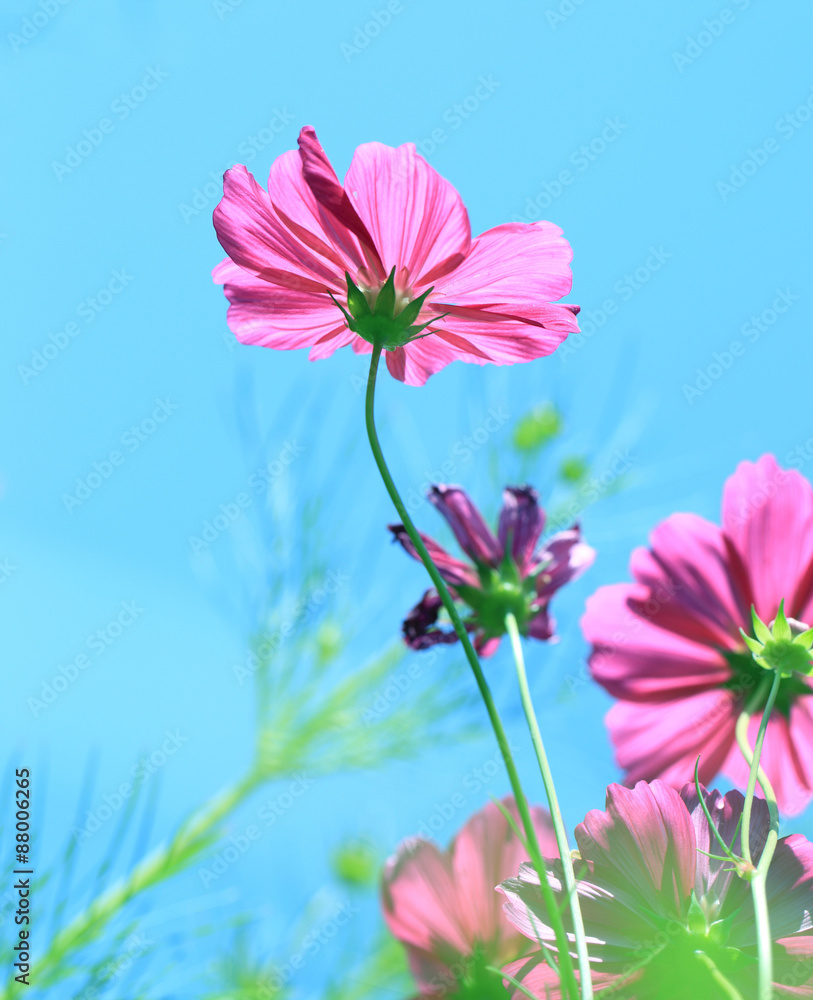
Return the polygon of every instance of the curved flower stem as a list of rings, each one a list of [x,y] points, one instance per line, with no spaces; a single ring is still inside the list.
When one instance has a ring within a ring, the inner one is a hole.
[[[761,720],[753,753],[748,743],[748,730],[751,719],[764,693],[766,685],[761,685],[738,718],[735,733],[739,747],[750,767],[749,779],[743,811],[741,840],[743,859],[752,864],[750,848],[750,824],[753,801],[758,779],[764,792],[770,815],[770,830],[759,862],[751,880],[751,885],[758,941],[759,983],[758,1000],[771,1000],[773,993],[773,965],[772,942],[766,892],[767,873],[778,841],[779,819],[775,793],[760,764],[765,734],[781,681],[780,673],[775,672]]]
[[[505,731],[477,655],[447,587],[425,546],[408,513],[387,466],[379,443],[374,420],[374,402],[377,370],[382,349],[381,345],[374,345],[372,355],[366,394],[365,412],[367,433],[375,462],[388,493],[417,552],[427,571],[450,618],[456,633],[462,644],[490,719],[506,769],[520,816],[532,862],[540,878],[540,887],[555,935],[560,963],[559,972],[564,996],[578,1000],[579,991],[561,915],[547,877],[547,871],[541,851],[528,804],[524,795]]]
[[[587,1000],[593,996],[591,975],[586,937],[566,830],[556,794],[554,782],[535,712],[528,684],[519,630],[514,614],[510,612],[504,618],[513,653],[523,708],[540,769],[548,801],[557,844],[564,874],[564,879],[572,917],[583,998]]]

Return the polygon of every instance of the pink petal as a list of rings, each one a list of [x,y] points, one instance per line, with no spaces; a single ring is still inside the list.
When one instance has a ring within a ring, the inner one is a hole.
[[[355,235],[367,261],[378,280],[383,280],[388,272],[382,266],[379,253],[374,240],[338,179],[311,125],[300,130],[299,140],[301,169],[304,182],[315,200],[326,214],[326,218],[332,217],[337,225],[328,225],[335,234],[344,230]]]
[[[732,671],[724,657],[714,649],[658,627],[646,615],[658,615],[666,602],[651,598],[649,588],[638,584],[616,584],[599,588],[588,600],[581,625],[586,639],[594,645],[589,664],[594,678],[614,696],[628,700],[661,700],[667,696],[685,697],[722,685],[732,677]],[[643,615],[636,613],[633,608],[643,611]]]
[[[692,696],[659,703],[618,702],[608,712],[606,721],[616,753],[617,764],[626,771],[626,783],[659,778],[677,789],[693,778],[696,759],[700,757],[699,775],[704,784],[710,782],[723,767],[734,744],[734,729],[741,706],[733,692],[713,688]]]
[[[741,593],[730,570],[725,538],[718,527],[694,514],[678,513],[668,518],[655,528],[650,537],[650,550],[639,548],[632,554],[631,569],[636,580],[649,588],[650,594],[660,605],[651,617],[657,625],[698,642],[732,648],[742,648],[739,628],[750,620],[750,594]]]
[[[746,565],[750,568],[756,611],[765,622],[775,617],[780,600],[784,598],[786,613],[800,620],[811,614],[813,549],[813,486],[797,472],[781,469],[772,455],[766,454],[755,463],[743,462],[725,485],[722,516],[724,529]]]
[[[382,258],[385,273],[396,267],[396,276],[401,284],[411,287],[429,285],[447,270],[462,261],[470,249],[471,233],[467,212],[457,191],[416,153],[415,146],[410,143],[394,148],[375,142],[358,146],[345,179],[345,188],[359,216],[367,227]]]
[[[503,971],[519,982],[534,995],[542,1000],[562,1000],[562,993],[558,971],[550,967],[540,953],[509,963],[503,967]],[[616,992],[620,987],[620,982],[632,986],[640,974],[626,976],[619,972],[608,973],[593,969],[590,977],[599,998],[607,987],[607,996],[613,996],[620,1000],[633,1000],[634,994]],[[526,994],[515,988],[508,980],[504,980],[504,984],[513,1000],[526,1000]],[[612,988],[618,982],[618,987]]]
[[[448,554],[439,544],[429,537],[419,532],[420,537],[424,544],[430,557],[437,567],[445,582],[453,587],[458,584],[479,587],[479,580],[472,567]],[[418,561],[422,561],[403,525],[388,525],[389,529],[408,554]]]
[[[435,506],[448,522],[461,548],[476,562],[497,567],[502,557],[502,548],[481,515],[464,491],[460,487],[440,484],[431,488],[429,495],[430,502]]]
[[[403,943],[435,956],[442,962],[453,961],[455,956],[468,954],[471,947],[468,925],[459,904],[457,889],[450,859],[430,842],[413,838],[403,843],[396,855],[387,862],[383,875],[383,907],[384,917],[392,934]]]
[[[312,355],[326,356],[338,347],[358,339],[346,326],[335,306],[326,295],[271,284],[235,264],[227,257],[213,272],[214,280],[224,284],[224,291],[229,301],[228,324],[240,342],[285,350],[313,346]]]
[[[809,934],[813,929],[813,844],[805,837],[798,833],[781,839],[778,844],[768,872],[766,890],[770,915],[772,936],[776,939],[799,933]],[[812,954],[811,940],[806,944]],[[813,977],[813,967],[809,973]],[[753,932],[753,924],[749,929]]]
[[[548,305],[570,292],[572,281],[570,266],[572,251],[560,228],[547,221],[529,224],[511,223],[498,226],[478,236],[473,242],[466,260],[437,285],[433,298],[439,311],[458,308],[489,309],[532,323],[542,324],[551,317]]]
[[[799,815],[813,797],[813,784],[810,780],[809,773],[813,751],[813,727],[811,723],[809,701],[798,699],[791,707],[790,717],[775,711],[770,719],[764,740],[761,764],[775,791],[780,812],[789,815]],[[723,770],[732,781],[743,788],[747,785],[749,769],[738,747],[734,745],[723,766]],[[754,747],[760,720],[761,713],[757,713],[751,720],[748,732],[749,746]]]
[[[498,942],[494,956],[507,957],[506,941],[513,940],[514,954],[519,947],[514,929],[507,921],[502,909],[503,897],[495,891],[498,884],[511,876],[516,876],[522,863],[527,861],[526,852],[496,804],[491,802],[469,819],[457,836],[451,848],[458,903],[461,908],[461,919],[466,922],[470,941]],[[551,857],[559,854],[548,813],[535,807],[532,814],[542,854]],[[509,797],[502,801],[521,830],[522,826],[514,799]]]
[[[554,593],[568,583],[578,578],[591,566],[595,559],[595,550],[581,540],[580,530],[577,524],[572,528],[554,535],[547,541],[544,547],[538,554],[538,562],[545,565],[537,579],[537,594],[540,599],[546,600],[552,597]]]
[[[269,195],[241,164],[232,168],[224,174],[224,194],[213,215],[214,225],[221,244],[228,255],[236,264],[274,284],[296,290],[325,293],[329,290],[340,293],[344,285],[344,271],[326,232],[318,232],[317,209],[313,198],[304,186],[291,161],[297,153],[285,153],[272,166],[271,183],[279,182],[273,194],[289,211],[302,216],[309,208],[313,215],[311,238],[304,240],[282,221]]]
[[[593,862],[596,868],[615,870],[631,889],[638,892],[646,905],[665,917],[684,915],[694,885],[696,848],[693,825],[687,809],[677,792],[663,782],[655,781],[650,784],[641,781],[632,790],[616,784],[607,788],[607,811],[591,810],[576,830],[576,838],[582,857]]]
[[[537,492],[532,487],[508,487],[503,492],[503,506],[499,516],[498,537],[500,548],[504,551],[510,534],[512,545],[510,550],[522,576],[533,557],[535,547],[545,525],[545,512],[539,505]]]

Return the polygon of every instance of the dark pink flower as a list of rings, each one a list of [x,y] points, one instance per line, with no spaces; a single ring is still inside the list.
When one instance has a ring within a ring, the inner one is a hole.
[[[388,861],[383,876],[382,899],[384,917],[393,935],[406,946],[410,967],[423,995],[456,993],[460,985],[479,979],[501,990],[499,980],[484,970],[489,963],[500,965],[528,951],[528,943],[509,923],[502,911],[502,899],[495,890],[500,882],[518,872],[527,854],[497,805],[491,802],[468,820],[445,853],[429,840],[410,838],[401,844],[395,856]],[[543,854],[557,855],[556,844],[548,812],[534,807],[531,814]],[[514,799],[508,796],[502,803],[520,825]]]
[[[701,780],[709,783],[720,770],[744,788],[749,771],[735,742],[735,723],[745,704],[766,675],[748,651],[738,629],[751,633],[751,605],[765,623],[774,620],[783,599],[786,613],[801,623],[813,620],[813,488],[798,472],[781,469],[770,454],[755,463],[743,462],[724,487],[721,528],[693,514],[675,513],[654,529],[648,549],[636,549],[630,561],[635,583],[602,587],[589,599],[581,627],[593,646],[590,662],[593,677],[619,700],[606,719],[627,782],[661,777],[677,788],[691,778],[699,754]],[[764,744],[762,764],[774,787],[780,810],[792,815],[801,811],[813,795],[813,692],[806,679],[797,674],[783,680]],[[750,739],[754,744],[761,711],[752,720]]]
[[[607,791],[606,811],[591,810],[575,831],[581,863],[576,874],[597,996],[625,1000],[724,1000],[733,996],[756,997],[756,932],[750,885],[733,870],[731,862],[707,856],[723,854],[691,783],[679,793],[661,781],[639,782],[633,789],[611,784]],[[813,845],[801,835],[780,839],[768,872],[766,888],[774,948],[774,977],[777,996],[813,997]],[[528,864],[502,885],[508,919],[533,942],[542,941],[554,950],[555,940],[547,918],[536,871]],[[724,796],[701,789],[715,827],[734,854],[740,854],[740,823],[744,800],[737,790]],[[555,971],[545,963],[540,948],[535,954],[504,967],[537,997],[558,1000],[561,996]],[[761,855],[769,829],[769,812],[764,800],[754,799],[749,839],[755,864]],[[562,896],[562,868],[557,860],[550,862],[550,880],[557,895]],[[721,988],[715,970],[739,991],[736,995]],[[570,908],[562,906],[563,918],[568,926]]]
[[[475,633],[475,648],[484,657],[494,653],[505,630],[505,615],[513,611],[522,634],[545,641],[554,635],[555,621],[549,614],[548,605],[555,592],[590,566],[595,556],[594,550],[582,542],[578,525],[552,536],[540,550],[535,549],[545,524],[545,513],[539,505],[537,492],[529,486],[505,488],[496,537],[461,487],[446,485],[432,486],[428,498],[445,518],[471,563],[456,559],[430,538],[420,535],[451,593],[472,609],[465,626]],[[454,630],[441,628],[436,623],[443,604],[435,591],[429,589],[404,621],[403,632],[408,647],[421,650],[432,645],[458,641]],[[419,558],[403,526],[390,524],[389,529],[410,555]]]
[[[328,357],[339,347],[351,345],[356,353],[371,353],[372,343],[350,330],[341,309],[349,309],[347,274],[372,307],[394,269],[395,318],[424,295],[411,329],[427,324],[422,337],[386,350],[387,367],[395,378],[416,386],[455,359],[477,364],[510,364],[551,354],[569,333],[578,332],[577,306],[551,304],[570,291],[572,251],[558,227],[548,222],[503,224],[472,239],[468,215],[459,194],[407,144],[394,149],[374,142],[358,147],[342,187],[311,126],[301,130],[298,151],[285,152],[272,163],[266,192],[242,164],[229,169],[224,176],[224,196],[214,213],[214,226],[228,258],[214,269],[214,280],[225,285],[229,326],[241,342],[280,349],[309,347],[311,360]]]

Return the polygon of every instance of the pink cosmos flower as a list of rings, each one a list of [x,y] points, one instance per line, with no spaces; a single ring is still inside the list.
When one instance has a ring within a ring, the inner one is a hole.
[[[660,777],[676,787],[691,779],[698,754],[701,780],[708,783],[721,770],[744,788],[749,771],[735,742],[735,723],[745,704],[767,675],[751,656],[738,629],[751,633],[751,605],[764,622],[773,621],[783,598],[786,613],[799,623],[813,621],[813,488],[798,472],[782,470],[770,454],[753,463],[743,462],[724,487],[721,528],[694,514],[675,513],[655,528],[648,549],[638,548],[631,557],[631,571],[636,583],[601,587],[588,601],[581,628],[593,646],[590,664],[593,677],[619,700],[606,719],[627,783]],[[790,815],[801,811],[813,795],[813,691],[805,678],[798,674],[783,679],[764,745],[762,764],[777,794],[779,809]],[[749,736],[753,747],[762,708],[752,720]]]
[[[351,345],[356,353],[370,353],[372,333],[363,321],[393,273],[395,299],[387,298],[387,312],[405,331],[402,338],[385,344],[387,365],[394,378],[416,386],[455,359],[477,364],[510,364],[551,354],[569,333],[578,332],[577,306],[551,304],[571,291],[571,251],[559,228],[549,222],[503,224],[472,239],[468,215],[459,194],[408,143],[395,149],[376,142],[358,146],[342,187],[312,128],[302,128],[298,151],[285,152],[272,163],[266,192],[242,164],[229,169],[224,176],[224,197],[213,213],[217,236],[228,256],[212,273],[229,299],[228,324],[241,342],[284,350],[309,347],[311,360],[329,357],[338,347]]]
[[[638,783],[633,789],[611,784],[607,791],[606,812],[591,810],[575,832],[582,865],[576,874],[597,996],[625,1000],[725,1000],[734,996],[749,998],[757,996],[756,928],[749,884],[735,872],[730,861],[710,858],[708,854],[723,856],[721,847],[709,824],[692,783],[679,792],[660,781]],[[774,947],[774,975],[776,996],[813,997],[813,844],[799,834],[780,839],[768,872],[766,889]],[[555,947],[535,870],[528,864],[501,885],[508,919],[532,941]],[[735,790],[724,796],[701,789],[714,825],[733,853],[739,855],[743,796]],[[556,973],[544,962],[541,950],[503,968],[536,996],[556,1000],[562,997]],[[761,856],[769,829],[769,812],[764,800],[754,799],[749,838],[754,864]],[[549,878],[557,895],[562,896],[561,864],[552,860]],[[722,986],[720,976],[737,989],[736,993]],[[563,906],[563,918],[568,926],[570,908]]]
[[[494,654],[505,631],[505,614],[514,612],[521,633],[544,641],[553,638],[556,623],[547,609],[555,592],[585,571],[595,559],[595,551],[581,541],[579,525],[552,536],[540,550],[535,549],[545,525],[545,512],[539,505],[537,492],[529,486],[505,488],[496,537],[461,487],[436,484],[429,492],[429,500],[447,520],[459,544],[475,565],[458,560],[427,536],[420,536],[453,596],[468,604],[473,612],[464,624],[475,633],[475,647],[482,657]],[[405,642],[412,649],[425,649],[433,644],[457,642],[456,632],[436,626],[442,604],[436,590],[428,590],[403,622]],[[420,559],[402,524],[388,528],[412,557]]]
[[[492,801],[468,820],[445,853],[430,841],[412,837],[401,844],[395,856],[387,862],[383,877],[382,898],[384,917],[392,934],[406,946],[409,964],[423,996],[448,995],[462,989],[481,985],[480,997],[504,995],[499,979],[484,969],[489,963],[500,965],[528,951],[528,943],[509,923],[502,911],[502,899],[496,891],[497,884],[518,872],[527,854],[499,808]],[[543,855],[557,856],[557,848],[548,811],[533,807],[532,816]],[[502,802],[520,826],[519,814],[513,798],[507,797]]]

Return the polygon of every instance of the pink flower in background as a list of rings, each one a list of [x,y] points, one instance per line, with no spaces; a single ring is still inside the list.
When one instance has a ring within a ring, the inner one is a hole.
[[[551,304],[571,291],[571,251],[559,228],[548,222],[503,224],[472,239],[468,215],[459,194],[408,144],[395,148],[372,142],[357,148],[342,187],[311,126],[301,130],[298,150],[284,153],[272,163],[266,192],[242,164],[229,169],[224,176],[224,196],[214,212],[214,226],[228,257],[212,273],[229,300],[228,324],[241,342],[279,349],[309,347],[311,360],[329,357],[338,347],[351,345],[356,353],[371,353],[372,343],[350,330],[343,309],[355,315],[346,274],[364,297],[354,304],[372,308],[394,268],[395,319],[409,320],[408,343],[385,345],[387,366],[395,378],[416,386],[455,359],[478,364],[510,364],[551,354],[569,333],[578,332],[577,306]]]
[[[546,641],[554,635],[555,621],[548,613],[549,602],[557,590],[580,575],[592,564],[596,552],[581,540],[578,524],[551,537],[539,551],[536,547],[545,525],[545,513],[538,503],[538,493],[529,486],[505,488],[496,537],[464,491],[455,485],[432,486],[428,497],[450,525],[458,542],[474,565],[454,558],[428,536],[420,535],[453,596],[468,604],[473,614],[464,622],[475,634],[475,647],[481,656],[493,655],[505,630],[504,618],[509,611],[515,614],[521,633]],[[442,605],[436,590],[428,590],[404,621],[403,630],[406,644],[416,651],[437,644],[458,641],[454,630],[443,630],[436,624]],[[389,530],[411,556],[419,558],[403,526],[391,525]]]
[[[655,528],[649,549],[636,549],[630,561],[635,583],[601,587],[588,601],[581,627],[593,646],[590,662],[593,677],[619,700],[606,719],[627,782],[661,777],[677,788],[691,778],[699,754],[701,780],[708,782],[721,770],[744,788],[749,771],[735,742],[735,722],[765,673],[751,657],[738,629],[751,633],[751,605],[765,623],[773,620],[783,598],[786,612],[800,623],[813,623],[813,488],[798,472],[781,469],[770,454],[755,463],[743,462],[724,487],[721,528],[694,514],[676,513]],[[813,690],[806,679],[798,674],[783,679],[764,745],[762,764],[777,794],[779,809],[788,814],[798,814],[813,796]],[[753,747],[761,709],[752,721],[750,739]]]
[[[606,812],[593,809],[575,831],[582,866],[577,865],[577,884],[594,973],[595,995],[622,1000],[713,1000],[757,996],[756,927],[749,884],[733,871],[729,859],[717,860],[707,855],[721,855],[721,847],[710,827],[692,783],[679,793],[661,781],[638,783],[633,790],[614,784],[607,789]],[[774,948],[775,989],[778,996],[813,996],[813,844],[799,834],[780,839],[768,872],[766,890]],[[540,940],[555,948],[535,869],[525,863],[516,877],[503,882],[507,918],[534,944]],[[737,856],[741,850],[739,825],[745,799],[736,790],[725,795],[701,790],[716,829]],[[537,951],[503,968],[537,997],[561,1000],[557,976]],[[769,828],[769,812],[764,800],[754,799],[749,838],[754,864],[762,854]],[[561,900],[562,872],[558,860],[551,862],[549,879]],[[736,993],[720,986],[720,975],[737,989]],[[563,919],[569,926],[569,907],[562,906]],[[516,990],[515,1000],[525,995]]]
[[[411,838],[403,842],[384,868],[382,895],[384,917],[392,934],[406,946],[410,967],[423,995],[454,993],[463,982],[471,986],[480,977],[484,986],[482,997],[489,996],[488,987],[501,989],[498,979],[484,969],[489,963],[500,965],[528,951],[528,942],[511,926],[502,911],[502,898],[495,889],[500,882],[518,873],[527,854],[499,808],[492,801],[468,820],[445,853],[427,839]],[[549,815],[542,808],[533,808],[532,815],[543,855],[556,856],[557,850]],[[513,797],[502,801],[519,826],[520,821]]]

